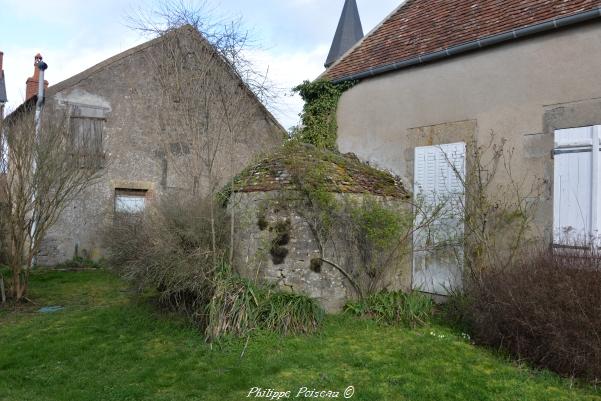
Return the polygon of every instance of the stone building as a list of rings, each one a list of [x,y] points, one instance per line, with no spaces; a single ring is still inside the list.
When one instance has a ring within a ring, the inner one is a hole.
[[[281,145],[286,132],[218,52],[192,26],[186,26],[116,55],[64,81],[48,87],[43,119],[66,114],[70,120],[72,146],[90,162],[81,167],[99,169],[100,179],[66,209],[44,239],[37,263],[43,265],[52,265],[77,256],[97,259],[103,256],[100,230],[114,213],[135,213],[141,211],[148,202],[156,200],[167,194],[187,191],[202,196],[208,194],[238,172],[260,153]],[[236,123],[224,118],[221,102],[229,102],[245,119]],[[200,164],[195,158],[201,152],[210,150],[212,158],[209,168]],[[199,94],[214,92],[217,84],[222,91],[220,99],[199,98]],[[27,81],[27,88],[37,85],[35,75]],[[50,68],[59,68],[63,60],[52,60]],[[170,69],[176,62],[181,64],[181,70]],[[197,78],[201,73],[212,78],[205,80]],[[203,116],[198,120],[189,120],[194,115]],[[225,137],[224,125],[230,129]],[[213,142],[221,145],[209,148]],[[34,95],[28,102],[36,100]]]
[[[348,300],[357,298],[357,284],[362,288],[371,284],[378,289],[410,290],[411,265],[403,249],[393,246],[365,255],[369,250],[352,235],[351,222],[344,220],[330,222],[329,234],[324,234],[314,207],[315,200],[306,190],[313,188],[319,198],[332,197],[328,208],[347,207],[360,208],[368,202],[375,202],[396,215],[411,216],[411,207],[407,201],[409,197],[401,182],[388,173],[377,170],[361,162],[352,155],[343,155],[306,145],[288,146],[276,152],[250,167],[237,177],[232,195],[228,204],[237,224],[236,234],[235,265],[243,277],[271,283],[284,290],[305,294],[317,300],[329,312],[339,312]],[[374,277],[367,277],[369,265],[373,265]],[[334,219],[343,213],[331,214]]]
[[[454,173],[445,156],[451,153],[464,176],[470,173],[470,144],[485,145],[493,132],[498,140],[505,137],[508,149],[513,148],[512,170],[517,180],[546,182],[541,196],[532,200],[540,203],[536,217],[536,227],[548,245],[565,246],[574,242],[597,243],[599,235],[599,139],[601,135],[601,81],[598,68],[601,63],[601,0],[557,0],[503,1],[487,0],[453,1],[407,0],[326,70],[322,77],[336,82],[356,80],[357,84],[342,95],[337,113],[339,150],[354,153],[361,159],[394,172],[413,185],[414,195],[456,191],[439,185]],[[414,260],[414,287],[429,277],[439,284],[453,267],[435,257],[427,258],[416,250]],[[436,283],[427,290],[431,292],[445,292]],[[496,193],[502,199],[506,194]]]

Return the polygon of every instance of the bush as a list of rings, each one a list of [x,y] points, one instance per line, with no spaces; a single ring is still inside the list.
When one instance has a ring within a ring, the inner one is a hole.
[[[216,281],[213,295],[208,305],[208,314],[209,318],[205,333],[208,340],[216,339],[225,335],[231,335],[239,337],[247,335],[250,331],[256,328],[257,318],[259,308],[262,297],[261,290],[248,281],[234,276],[225,270]]]
[[[264,286],[259,286],[232,274],[225,268],[218,277],[214,294],[208,306],[209,312],[209,319],[205,332],[208,340],[214,340],[227,335],[241,337],[249,335],[253,330],[262,329],[286,335],[307,334],[315,332],[318,328],[324,316],[324,311],[314,300],[302,295],[277,291]]]
[[[158,290],[161,302],[174,310],[186,313],[194,322],[203,328],[207,323],[207,306],[216,289],[215,282],[217,272],[227,254],[229,236],[229,221],[225,210],[215,205],[212,213],[210,199],[188,199],[180,197],[164,197],[157,203],[148,207],[144,214],[117,215],[107,228],[104,236],[110,262],[118,271],[121,276],[127,280],[139,291],[150,290]],[[215,231],[213,247],[212,225]],[[210,224],[212,214],[214,225]]]
[[[295,334],[306,334],[316,332],[324,316],[324,311],[315,300],[303,295],[284,292],[269,292],[259,309],[258,321],[260,326],[267,330],[277,332],[284,335]]]
[[[209,201],[186,201],[168,198],[148,210],[142,215],[117,216],[105,233],[105,243],[109,251],[110,261],[122,276],[140,291],[158,290],[161,302],[175,311],[185,313],[192,322],[204,330],[207,340],[211,341],[227,335],[239,337],[246,336],[256,329],[265,329],[283,334],[311,333],[317,329],[324,313],[314,300],[304,296],[278,292],[270,288],[257,285],[234,274],[231,267],[224,263],[229,241],[229,223],[225,210],[216,207],[213,213],[215,224],[215,245],[213,249]]]
[[[400,324],[413,328],[427,324],[432,317],[434,304],[430,297],[415,291],[410,293],[396,292],[384,292],[377,293],[359,301],[347,303],[344,308],[346,312],[359,316],[367,317],[375,320],[380,323],[391,324],[395,325]]]
[[[544,251],[532,252],[508,269],[493,269],[484,273],[467,287],[467,316],[477,342],[505,349],[518,358],[524,359],[537,366],[547,368],[566,376],[581,377],[596,380],[601,379],[601,259],[598,255],[582,251]]]

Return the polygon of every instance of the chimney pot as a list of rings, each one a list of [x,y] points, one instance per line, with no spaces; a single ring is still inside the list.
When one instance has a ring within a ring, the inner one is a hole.
[[[27,79],[26,84],[26,100],[28,100],[32,97],[38,93],[39,77],[39,70],[38,65],[43,59],[42,55],[38,52],[34,57],[34,72],[33,76]],[[48,81],[44,80],[44,86],[46,90],[48,87]]]

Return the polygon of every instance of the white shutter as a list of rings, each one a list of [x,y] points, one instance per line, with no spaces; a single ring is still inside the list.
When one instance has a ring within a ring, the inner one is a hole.
[[[416,218],[416,225],[419,226],[424,219],[430,218],[436,209],[441,208],[435,220],[427,227],[417,230],[414,235],[414,254],[413,287],[426,292],[438,294],[446,294],[461,284],[461,261],[463,254],[461,243],[463,235],[463,217],[465,166],[466,143],[455,143],[435,146],[419,147],[415,149],[414,174],[414,197],[419,207]]]
[[[560,245],[580,246],[589,244],[591,239],[598,239],[599,227],[599,178],[600,174],[599,151],[599,134],[601,126],[559,130],[555,132],[554,169],[554,243]]]

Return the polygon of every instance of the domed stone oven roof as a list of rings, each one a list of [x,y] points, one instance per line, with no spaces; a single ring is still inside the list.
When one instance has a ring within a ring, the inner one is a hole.
[[[234,182],[234,192],[264,192],[280,190],[298,190],[304,188],[318,188],[327,192],[343,193],[371,194],[381,196],[401,198],[407,198],[411,196],[399,179],[388,172],[380,170],[360,161],[354,154],[342,154],[323,149],[319,149],[312,145],[295,142],[290,142],[278,150],[265,157],[257,163],[247,168],[237,176]]]

